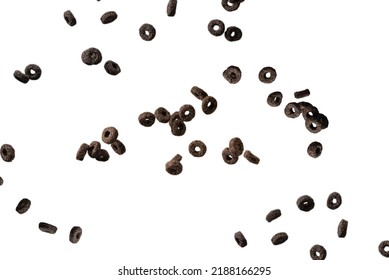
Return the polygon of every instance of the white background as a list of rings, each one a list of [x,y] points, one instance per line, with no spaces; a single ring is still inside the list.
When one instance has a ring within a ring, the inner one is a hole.
[[[388,260],[378,253],[379,242],[389,239],[389,224],[387,220],[387,124],[388,78],[387,1],[270,1],[246,0],[236,12],[226,12],[218,0],[179,1],[176,16],[170,19],[166,14],[166,1],[65,0],[1,1],[0,6],[0,96],[0,144],[11,143],[17,152],[13,163],[0,162],[0,170],[4,183],[0,188],[0,279],[254,279],[260,276],[210,276],[212,266],[271,266],[270,279],[313,279],[370,277],[387,280]],[[329,117],[329,128],[315,135],[306,131],[302,118],[290,119],[283,114],[284,105],[294,100],[294,91],[310,88],[311,96],[305,99]],[[197,115],[187,126],[187,133],[181,137],[172,136],[169,125],[156,122],[150,129],[142,126],[136,121],[139,114],[163,106],[173,113],[184,104],[193,104]],[[120,157],[104,144],[112,157],[103,164],[87,157],[81,162],[74,158],[80,143],[101,140],[101,131],[108,126],[115,126],[119,131],[119,139],[127,146],[127,152]],[[208,269],[207,275],[188,277],[126,277],[117,275],[117,270],[125,265],[129,268],[179,267]],[[241,137],[246,148],[261,158],[260,165],[253,165],[242,157],[234,166],[223,163],[221,152],[232,137]],[[243,38],[237,42],[229,42],[223,37],[214,37],[206,30],[209,20],[222,19],[226,26],[236,25],[243,30]],[[214,114],[207,116],[201,110],[201,103],[189,93],[193,85],[201,87],[217,99],[219,105]],[[31,63],[39,64],[43,72],[39,80],[23,84],[14,79],[13,73]],[[90,47],[99,48],[103,55],[102,64],[87,67],[81,60],[81,52]],[[183,156],[184,171],[178,177],[167,174],[163,165],[177,153]],[[209,149],[203,158],[192,158],[187,149],[188,143],[197,139],[204,141]],[[242,80],[233,86],[223,79],[222,72],[232,64],[242,69]],[[257,78],[259,70],[266,66],[273,66],[279,75],[273,84],[262,84]],[[301,212],[296,205],[297,198],[305,194],[312,196],[317,204],[311,212]],[[152,23],[158,32],[150,43],[140,39],[138,29],[144,23]],[[343,205],[335,211],[326,208],[327,195],[336,190],[343,196]],[[327,248],[327,259],[321,262],[311,260],[309,250],[316,243]],[[324,148],[322,156],[314,160],[307,155],[306,148],[313,141],[320,141]],[[280,90],[284,96],[282,105],[274,109],[266,104],[267,94]],[[109,59],[118,63],[123,71],[117,76],[109,76],[102,66]],[[83,234],[78,244],[69,243],[69,230],[76,225],[83,227]],[[289,240],[280,246],[271,245],[270,238],[279,231],[288,232]],[[33,201],[30,210],[21,216],[15,210],[17,203],[25,197]],[[350,221],[347,238],[337,238],[337,225],[342,218]],[[49,222],[59,227],[55,236],[38,230],[38,222]],[[101,14],[112,10],[117,12],[118,20],[104,26],[100,20]],[[266,213],[278,207],[284,214],[270,225],[265,219]],[[62,17],[65,10],[71,10],[77,19],[77,26],[69,27]],[[241,230],[248,240],[248,247],[240,248],[232,236]]]

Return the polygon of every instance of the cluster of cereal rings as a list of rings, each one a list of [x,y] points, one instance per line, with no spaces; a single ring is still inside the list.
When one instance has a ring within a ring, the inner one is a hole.
[[[309,212],[315,207],[315,203],[312,197],[307,195],[303,195],[297,199],[296,204],[299,209],[304,212]],[[313,260],[324,260],[327,255],[327,251],[322,245],[316,244],[311,247],[310,251],[310,255]],[[341,195],[337,192],[333,192],[328,196],[327,201],[327,207],[332,210],[338,209],[342,203],[342,199]],[[285,232],[277,232],[271,239],[272,245],[278,245],[282,244],[288,240],[288,234]],[[337,234],[340,239],[346,237],[348,225],[348,221],[343,219],[339,223],[337,230]],[[280,209],[274,209],[267,214],[265,219],[269,223],[281,217],[282,213]],[[247,241],[242,232],[239,231],[235,233],[234,238],[239,246],[243,247],[247,246]],[[389,241],[387,245],[389,248]],[[380,249],[381,247],[384,245],[380,245]]]

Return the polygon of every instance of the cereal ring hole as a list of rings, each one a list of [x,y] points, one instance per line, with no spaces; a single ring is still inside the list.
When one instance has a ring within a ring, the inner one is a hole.
[[[110,132],[108,131],[107,130],[104,134],[104,137],[108,138],[110,136]]]
[[[317,129],[317,125],[315,123],[311,123],[310,126],[310,128],[314,130]]]
[[[386,252],[389,252],[389,246],[385,246],[383,250]]]
[[[320,252],[316,251],[316,253],[315,253],[317,257],[320,257],[321,256]]]
[[[270,72],[266,72],[265,74],[265,78],[270,79],[271,77],[271,73]]]
[[[3,148],[2,153],[5,157],[6,156],[8,155],[7,151],[8,150],[4,149]]]

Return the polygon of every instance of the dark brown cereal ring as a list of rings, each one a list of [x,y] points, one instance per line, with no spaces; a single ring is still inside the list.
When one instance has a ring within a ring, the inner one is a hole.
[[[165,165],[165,169],[169,174],[174,175],[178,175],[182,172],[183,168],[183,167],[180,161],[181,161],[182,157],[181,155],[177,154],[172,160],[168,161]]]
[[[299,197],[296,203],[298,207],[301,211],[308,212],[313,209],[315,205],[314,201],[310,196],[306,195]]]
[[[316,107],[311,104],[307,102],[300,102],[297,104],[299,104],[304,120],[310,119],[314,119],[315,118],[319,115],[319,111]]]
[[[247,150],[243,154],[245,158],[250,162],[254,164],[259,164],[260,160],[258,157],[251,153],[251,151]]]
[[[243,33],[242,33],[241,29],[235,26],[231,26],[226,29],[225,34],[224,34],[226,39],[231,42],[239,41],[242,37]]]
[[[206,153],[207,149],[206,145],[201,141],[199,140],[195,140],[190,143],[188,148],[191,155],[195,157],[202,157]]]
[[[267,98],[267,102],[269,106],[274,107],[275,107],[279,106],[282,102],[283,96],[281,92],[277,91],[276,92],[270,93]]]
[[[156,35],[156,31],[154,27],[150,24],[147,24],[147,23],[141,26],[139,30],[139,34],[142,39],[146,41],[150,41],[154,39]]]
[[[82,61],[87,65],[95,65],[99,64],[102,60],[102,55],[100,51],[96,48],[92,47],[84,51],[81,56]]]
[[[333,192],[328,196],[327,203],[327,207],[332,210],[334,210],[340,207],[342,203],[342,199],[341,195],[337,192]]]
[[[236,66],[229,66],[223,73],[223,77],[231,84],[235,84],[239,82],[241,78],[242,73],[241,72],[240,68]]]
[[[49,233],[51,234],[55,234],[57,231],[57,227],[53,225],[43,222],[40,222],[38,226],[39,226],[39,229],[43,232]]]
[[[15,156],[15,152],[14,148],[10,145],[8,144],[3,144],[0,149],[0,153],[2,158],[5,162],[12,162],[14,160]]]
[[[243,234],[239,231],[234,234],[234,238],[238,245],[243,248],[243,247],[247,246],[247,241]]]
[[[326,257],[327,253],[324,247],[320,245],[316,244],[310,250],[310,255],[313,260],[324,260]]]
[[[116,140],[112,143],[111,142],[111,146],[115,153],[118,153],[116,154],[121,155],[125,153],[126,151],[125,145],[120,141],[118,139]]]
[[[170,112],[166,109],[162,107],[160,107],[156,109],[154,113],[155,117],[159,122],[164,123],[168,123],[171,117]]]
[[[70,231],[69,237],[69,241],[74,244],[78,243],[82,235],[82,231],[81,227],[77,226],[74,226]]]
[[[316,118],[319,123],[321,124],[321,128],[324,129],[328,128],[329,123],[328,118],[324,115],[325,114],[319,113]]]
[[[223,35],[223,34],[225,30],[225,26],[223,21],[216,19],[212,20],[211,20],[208,25],[208,30],[211,34],[215,36],[219,36]]]
[[[195,109],[192,105],[188,104],[181,106],[181,107],[179,111],[179,116],[184,122],[188,122],[192,120],[195,116]]]
[[[21,72],[22,71],[16,70],[13,75],[15,79],[16,79],[21,82],[25,84],[28,83],[29,79],[28,76]]]
[[[111,11],[104,13],[101,17],[100,19],[103,24],[108,24],[116,20],[118,16],[116,12],[114,11]]]
[[[179,114],[179,112],[177,111],[172,114],[171,115],[169,121],[169,125],[172,126],[174,121],[178,119],[180,119]]]
[[[310,117],[305,120],[305,126],[308,131],[312,133],[319,133],[322,129],[322,124],[315,118]]]
[[[238,161],[239,157],[238,156],[235,152],[231,151],[231,149],[227,147],[228,148],[223,149],[222,153],[222,157],[225,163],[230,164],[230,165],[234,164]]]
[[[176,136],[181,136],[185,134],[186,130],[186,126],[184,122],[184,121],[178,118],[179,119],[176,119],[172,122],[171,129],[172,134]]]
[[[202,100],[202,109],[204,113],[208,115],[213,113],[217,108],[217,101],[214,97],[210,96],[208,96],[203,99]]]
[[[285,107],[284,112],[287,117],[292,118],[298,118],[296,117],[300,116],[301,112],[300,106],[295,102],[289,102]]]
[[[309,89],[305,89],[305,90],[295,92],[294,95],[295,98],[297,99],[306,97],[310,95],[310,93]]]
[[[226,11],[230,12],[234,11],[238,9],[240,5],[240,1],[223,0],[221,2],[221,3],[223,7]]]
[[[269,221],[269,223],[278,218],[281,216],[281,210],[279,209],[275,209],[271,211],[266,215],[266,219],[268,223]]]
[[[384,240],[386,241],[382,241],[379,245],[378,249],[381,255],[387,258],[389,258],[389,240]]]
[[[244,151],[244,145],[242,141],[239,137],[233,137],[229,142],[229,147],[231,150],[233,152],[238,156],[242,155]]]
[[[117,140],[119,134],[118,130],[114,127],[106,127],[103,131],[101,137],[102,141],[107,144],[111,144],[115,141]]]
[[[25,71],[25,75],[27,75],[30,80],[38,80],[40,77],[42,73],[42,71],[40,67],[38,65],[34,64],[30,64],[26,66]]]
[[[31,201],[29,199],[25,198],[24,198],[17,204],[19,205],[17,205],[15,210],[20,214],[22,214],[26,213],[29,209],[31,205]]]
[[[99,153],[96,157],[95,159],[98,161],[103,162],[105,162],[109,160],[110,156],[107,150],[103,149],[101,149]]]
[[[101,150],[101,143],[97,141],[92,141],[89,145],[88,151],[88,155],[92,158],[96,158],[99,154]]]
[[[121,71],[120,66],[115,62],[111,60],[109,60],[104,64],[104,68],[108,74],[112,75],[116,75],[120,73]]]
[[[150,127],[154,124],[155,120],[155,117],[153,113],[149,112],[144,112],[139,115],[138,120],[140,124],[146,127]]]
[[[281,232],[276,234],[272,237],[271,241],[273,244],[274,245],[279,245],[287,241],[288,239],[288,237],[287,233],[283,232]]]
[[[320,156],[322,152],[323,148],[321,143],[316,141],[314,141],[308,146],[307,151],[308,155],[312,157],[312,158],[316,158]]]
[[[77,25],[75,24],[77,23],[76,19],[73,14],[70,10],[64,12],[64,18],[67,24],[71,26]]]
[[[197,99],[202,100],[209,95],[202,89],[196,86],[193,86],[191,90],[191,92]]]
[[[83,143],[78,150],[76,156],[76,160],[83,161],[83,160],[85,156],[88,151],[89,147],[89,145],[85,143]]]
[[[269,67],[265,67],[261,70],[260,71],[258,77],[261,82],[266,83],[270,83],[274,82],[277,76],[276,70],[274,68],[267,66]]]
[[[169,0],[167,7],[167,16],[172,17],[174,17],[176,13],[177,4],[177,0]]]
[[[343,238],[347,235],[348,221],[343,219],[342,219],[339,224],[338,227],[337,233],[339,238]]]

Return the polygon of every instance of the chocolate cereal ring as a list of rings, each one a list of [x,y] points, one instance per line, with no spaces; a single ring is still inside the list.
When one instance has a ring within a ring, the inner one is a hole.
[[[42,73],[42,71],[40,67],[38,65],[34,64],[30,64],[25,67],[25,75],[27,75],[30,80],[38,80],[40,77]]]
[[[227,28],[224,34],[226,39],[231,42],[239,41],[242,37],[243,33],[242,33],[241,29],[235,26],[232,26]]]
[[[125,145],[120,141],[119,140],[115,140],[112,144],[111,142],[111,146],[115,153],[118,153],[116,154],[121,155],[125,153],[126,151]]]
[[[276,70],[274,68],[267,66],[269,67],[265,67],[261,70],[260,71],[258,77],[261,82],[269,84],[270,83],[274,82],[277,76]]]
[[[342,199],[341,195],[337,192],[333,192],[328,196],[327,203],[327,207],[332,210],[334,210],[340,207],[342,203]]]
[[[149,112],[144,112],[139,115],[138,120],[140,124],[146,127],[150,127],[154,124],[155,120],[155,117],[153,113]]]
[[[87,152],[88,152],[89,146],[88,144],[84,143],[83,143],[78,150],[76,156],[76,160],[83,161],[83,159],[84,159]]]
[[[172,134],[176,136],[181,136],[185,134],[186,130],[186,126],[184,122],[184,121],[178,118],[179,119],[176,119],[172,122],[171,129]]]
[[[202,89],[196,86],[193,86],[191,90],[191,92],[197,99],[202,100],[209,95]]]
[[[189,104],[186,104],[181,107],[179,111],[179,116],[184,122],[188,122],[192,120],[195,116],[195,110],[193,106]]]
[[[259,164],[260,160],[258,157],[251,153],[251,151],[247,150],[243,154],[245,158],[250,162],[254,164]]]
[[[101,137],[102,141],[107,144],[111,144],[115,141],[117,140],[119,134],[118,130],[114,127],[106,127],[103,131]]]
[[[84,51],[81,56],[82,61],[87,65],[95,65],[99,64],[102,60],[102,55],[100,51],[96,48],[92,47]]]
[[[147,23],[141,26],[139,30],[139,34],[142,39],[146,41],[150,41],[154,39],[156,35],[156,31],[154,27],[150,24],[147,24]]]
[[[154,113],[155,117],[159,122],[164,123],[168,123],[171,117],[170,112],[166,109],[162,107],[160,107],[156,109]]]
[[[323,148],[321,143],[316,141],[314,141],[308,146],[307,151],[308,155],[312,157],[312,158],[316,158],[320,156],[322,152]]]
[[[29,209],[31,205],[31,201],[29,199],[25,198],[24,198],[17,204],[19,205],[17,205],[15,210],[20,214],[22,214],[26,213]]]
[[[88,151],[88,155],[92,158],[96,158],[99,154],[101,150],[101,146],[100,142],[96,141],[92,141],[89,145]]]
[[[120,66],[115,62],[111,60],[109,60],[104,64],[104,68],[108,74],[112,75],[116,75],[120,73],[121,71]]]
[[[266,215],[266,221],[269,222],[269,223],[278,218],[281,216],[281,210],[279,209],[275,209],[271,211]]]
[[[14,160],[15,156],[15,151],[12,145],[7,144],[3,144],[0,148],[0,152],[2,159],[6,162],[12,162]]]
[[[247,241],[243,234],[239,231],[234,234],[234,238],[238,245],[243,248],[243,247],[247,246]]]
[[[178,175],[183,171],[183,167],[180,161],[181,161],[182,157],[181,155],[177,154],[172,160],[168,161],[165,165],[165,169],[169,174],[174,175]]]
[[[324,247],[320,245],[316,244],[310,250],[310,255],[313,260],[324,260],[326,257],[327,253]]]
[[[174,17],[176,13],[177,4],[177,0],[169,0],[168,4],[167,5],[167,16],[172,17]]]
[[[208,96],[203,99],[202,100],[202,109],[204,113],[208,115],[213,113],[217,108],[217,101],[214,97],[210,96]]]
[[[69,237],[69,241],[74,244],[78,243],[82,235],[82,231],[81,227],[77,226],[74,226],[70,231]]]
[[[337,233],[339,238],[344,238],[346,235],[347,234],[348,222],[347,220],[342,219],[339,224],[338,227]]]
[[[239,137],[233,137],[229,142],[229,147],[231,150],[233,152],[238,156],[242,155],[244,151],[244,145],[242,141]]]
[[[322,124],[315,118],[309,117],[311,118],[307,118],[305,122],[305,126],[308,131],[312,133],[319,133],[322,129]]]
[[[222,157],[225,163],[230,164],[230,165],[235,164],[238,160],[239,159],[238,155],[229,148],[228,147],[224,149],[223,149],[222,153]]]
[[[298,208],[302,211],[307,212],[311,211],[314,207],[315,205],[314,201],[310,196],[306,195],[299,197],[298,199],[296,203],[297,203]]]
[[[267,101],[268,105],[272,107],[276,107],[280,105],[282,102],[283,96],[281,92],[277,91],[276,92],[270,93],[268,96]]]
[[[287,233],[283,232],[281,232],[276,234],[272,237],[271,241],[273,244],[274,245],[279,245],[287,241],[288,239],[288,237]]]
[[[73,26],[76,25],[77,22],[76,19],[73,14],[70,10],[68,10],[64,12],[64,18],[66,22],[69,26]]]
[[[285,107],[284,111],[285,115],[289,118],[296,118],[300,116],[301,112],[300,106],[295,102],[289,102]]]
[[[299,104],[304,120],[312,119],[316,119],[317,118],[319,114],[319,110],[314,106],[311,104],[307,102],[300,102],[297,104]]]
[[[101,149],[99,153],[95,158],[96,160],[101,162],[105,162],[109,160],[110,156],[107,150],[103,149]]]
[[[195,140],[190,143],[188,148],[191,155],[195,157],[202,157],[206,153],[207,149],[206,145],[201,141],[199,140]]]
[[[177,111],[172,114],[171,115],[169,121],[169,125],[172,126],[174,121],[178,119],[180,119],[179,114],[179,112]]]
[[[29,79],[28,76],[21,72],[22,71],[16,70],[13,75],[15,79],[16,79],[20,82],[25,84],[28,83]]]
[[[226,11],[231,12],[237,10],[239,8],[240,4],[241,1],[222,0],[221,2],[222,6]]]
[[[387,258],[389,258],[389,240],[384,240],[386,241],[382,241],[379,245],[378,249],[381,255]]]
[[[239,82],[241,78],[241,71],[239,67],[235,66],[229,66],[223,73],[223,77],[231,84],[235,84]]]
[[[40,222],[38,226],[41,231],[44,232],[51,234],[55,234],[57,231],[57,227],[53,225],[43,222]]]
[[[114,11],[110,11],[105,13],[101,16],[101,18],[100,19],[103,24],[107,24],[111,23],[116,20],[118,16],[116,12]]]
[[[223,35],[223,34],[225,30],[225,26],[223,21],[216,19],[212,20],[211,20],[208,25],[208,31],[214,36],[219,36]]]
[[[305,89],[305,90],[295,92],[294,95],[295,98],[298,99],[302,98],[307,97],[311,94],[310,93],[309,89]]]

